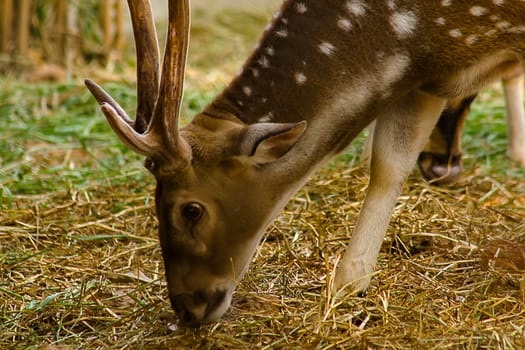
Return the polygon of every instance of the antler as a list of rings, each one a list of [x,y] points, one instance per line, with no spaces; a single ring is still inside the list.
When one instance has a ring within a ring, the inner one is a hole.
[[[133,26],[136,45],[137,63],[137,108],[136,117],[134,122],[113,98],[97,84],[89,79],[84,82],[99,103],[103,112],[112,128],[122,141],[132,150],[153,160],[158,168],[162,168],[163,172],[179,169],[187,164],[191,155],[191,151],[188,145],[180,136],[178,130],[178,120],[183,91],[184,73],[189,41],[190,11],[188,0],[169,0],[169,18],[167,38],[161,80],[159,88],[159,56],[158,41],[149,1],[128,0]]]

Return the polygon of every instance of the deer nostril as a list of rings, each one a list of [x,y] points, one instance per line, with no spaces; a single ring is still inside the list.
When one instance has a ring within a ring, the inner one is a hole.
[[[217,291],[210,297],[208,307],[206,311],[206,316],[208,316],[212,313],[220,306],[225,302],[226,292],[224,291]]]
[[[182,325],[192,327],[196,327],[200,325],[203,321],[202,317],[202,313],[196,312],[194,305],[190,302],[187,301],[192,299],[186,295],[179,295],[171,297],[173,309],[176,313],[179,320]]]

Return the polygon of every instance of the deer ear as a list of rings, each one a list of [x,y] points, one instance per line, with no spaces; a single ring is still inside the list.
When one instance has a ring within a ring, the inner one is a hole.
[[[250,157],[255,163],[262,164],[273,162],[288,152],[296,143],[305,130],[307,125],[306,120],[298,123],[258,123],[249,126],[243,136],[241,146],[241,153]]]

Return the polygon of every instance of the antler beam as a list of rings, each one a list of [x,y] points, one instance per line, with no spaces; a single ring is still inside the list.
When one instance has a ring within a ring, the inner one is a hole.
[[[178,121],[183,92],[184,74],[189,39],[190,9],[188,0],[176,1],[169,1],[169,18],[168,31],[161,80],[159,88],[159,56],[158,41],[151,8],[149,1],[128,0],[133,26],[136,45],[137,63],[137,109],[135,121],[131,119],[120,105],[105,91],[97,84],[90,80],[86,80],[85,84],[97,100],[110,125],[122,141],[134,151],[147,157],[154,161],[156,168],[161,172],[173,171],[182,167],[187,164],[191,155],[191,150],[184,140],[180,138],[178,130]]]

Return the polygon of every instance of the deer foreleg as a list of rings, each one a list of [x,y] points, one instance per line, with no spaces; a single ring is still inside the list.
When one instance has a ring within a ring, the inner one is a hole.
[[[404,181],[412,169],[418,155],[428,138],[444,106],[445,100],[422,92],[414,92],[384,112],[377,118],[373,139],[370,180],[367,194],[364,202],[354,231],[349,244],[337,270],[335,278],[336,291],[350,285],[353,292],[364,290],[368,287],[385,234],[390,221],[390,217]]]

